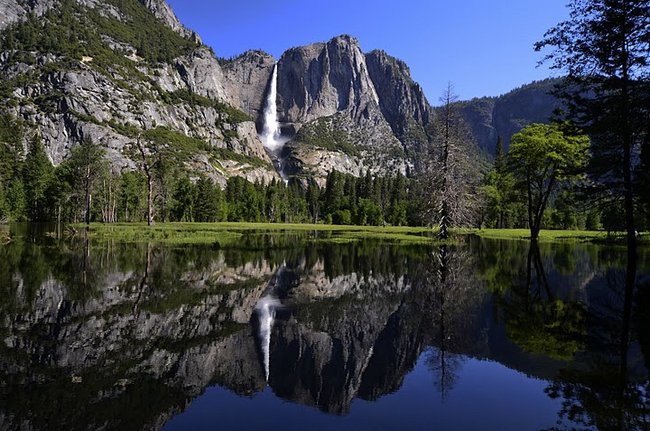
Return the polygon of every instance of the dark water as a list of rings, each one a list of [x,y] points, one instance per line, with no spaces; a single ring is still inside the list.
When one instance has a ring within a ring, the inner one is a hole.
[[[245,235],[236,247],[139,245],[61,240],[30,234],[0,248],[0,430],[214,430],[218,429],[373,430],[548,430],[555,429],[650,430],[649,369],[650,361],[650,255],[642,250],[632,286],[627,280],[625,250],[593,245],[543,245],[534,250],[526,242],[477,240],[448,247],[400,246],[373,241],[338,244],[290,233],[272,235],[258,232]]]

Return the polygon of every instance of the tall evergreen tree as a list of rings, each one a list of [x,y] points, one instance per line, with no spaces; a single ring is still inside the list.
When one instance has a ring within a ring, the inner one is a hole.
[[[313,178],[309,180],[306,193],[306,197],[307,205],[310,216],[312,223],[318,223],[321,215],[320,212],[321,211],[320,198],[321,191],[318,185]]]
[[[36,134],[30,142],[29,149],[23,167],[23,181],[25,189],[28,216],[31,221],[46,221],[48,216],[47,199],[46,192],[53,173],[53,167],[47,156],[40,137]]]
[[[552,50],[546,57],[554,67],[569,74],[560,94],[567,102],[571,119],[592,137],[590,173],[601,187],[600,193],[623,196],[628,249],[636,257],[635,190],[634,165],[639,146],[648,134],[650,105],[649,85],[650,73],[648,58],[650,50],[650,0],[573,0],[569,3],[570,19],[559,24],[547,32],[543,40],[536,44],[537,51],[549,46]]]
[[[177,221],[190,222],[194,220],[195,202],[197,198],[197,192],[195,187],[187,176],[182,176],[177,182],[172,197],[173,205],[172,203],[171,214],[173,220]]]
[[[85,224],[89,224],[91,219],[92,201],[92,196],[94,191],[95,183],[101,171],[101,165],[104,155],[104,150],[100,147],[94,144],[90,138],[85,138],[79,146],[72,148],[70,159],[70,165],[75,174],[75,192],[79,195],[83,195],[84,219]]]
[[[196,198],[194,206],[194,211],[195,221],[202,222],[215,222],[219,220],[219,210],[222,203],[222,196],[221,189],[212,182],[212,180],[202,175],[196,183]]]

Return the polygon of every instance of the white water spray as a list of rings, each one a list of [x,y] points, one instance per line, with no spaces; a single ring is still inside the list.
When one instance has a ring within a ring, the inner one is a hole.
[[[288,183],[288,177],[284,170],[285,161],[282,157],[282,150],[288,138],[282,136],[280,125],[277,113],[277,95],[278,67],[276,62],[273,69],[270,86],[266,100],[263,115],[262,131],[259,136],[265,148],[267,148],[275,162],[276,167],[285,184]]]
[[[280,127],[277,116],[277,108],[276,104],[277,96],[277,65],[275,63],[272,74],[270,88],[265,102],[263,128],[260,136],[264,146],[274,153],[281,149],[285,142],[282,140]]]

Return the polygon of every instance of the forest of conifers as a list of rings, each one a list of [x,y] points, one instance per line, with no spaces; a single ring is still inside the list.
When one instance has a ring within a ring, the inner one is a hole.
[[[322,188],[314,181],[273,181],[269,184],[252,183],[241,177],[231,177],[223,188],[206,177],[189,173],[162,154],[151,163],[153,216],[155,221],[190,221],[205,222],[228,221],[267,222],[319,222],[340,224],[412,226],[432,224],[434,219],[428,210],[426,176],[407,178],[400,174],[382,177],[371,175],[369,171],[360,178],[334,171],[330,172]],[[74,148],[70,157],[56,167],[51,164],[38,137],[33,138],[26,153],[18,143],[22,140],[22,126],[7,115],[0,118],[0,197],[0,218],[6,221],[79,222],[84,221],[86,190],[90,198],[90,220],[98,222],[139,222],[147,220],[147,176],[140,169],[115,173],[99,147],[89,142]],[[475,179],[472,192],[471,227],[527,227],[526,197],[509,168],[506,156],[499,145],[493,167],[484,162],[472,175]],[[623,228],[621,207],[613,205],[598,207],[580,199],[579,190],[573,186],[560,189],[553,197],[551,208],[544,214],[544,227],[556,229],[602,229],[615,230]]]

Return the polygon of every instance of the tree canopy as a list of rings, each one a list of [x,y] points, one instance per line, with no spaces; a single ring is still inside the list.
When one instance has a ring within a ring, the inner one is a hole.
[[[532,124],[513,136],[509,154],[509,159],[513,173],[519,183],[526,191],[528,207],[528,219],[531,232],[531,239],[536,240],[543,220],[544,213],[550,197],[555,190],[565,182],[576,177],[586,164],[589,145],[589,139],[586,135],[580,134],[565,124]]]

